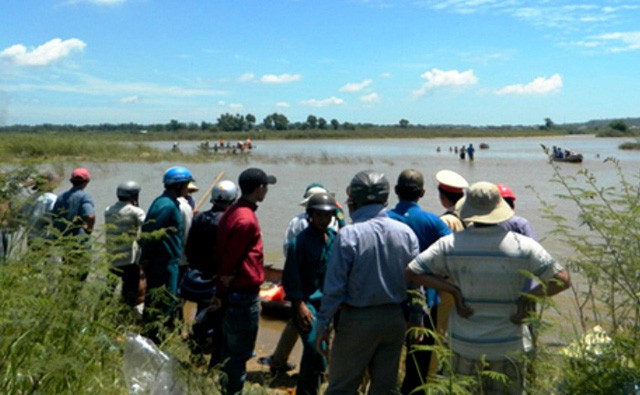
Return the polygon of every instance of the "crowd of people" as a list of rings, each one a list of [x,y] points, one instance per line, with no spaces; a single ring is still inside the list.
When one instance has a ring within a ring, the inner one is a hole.
[[[316,181],[305,188],[301,205],[305,210],[290,221],[283,243],[285,261],[282,282],[286,299],[292,302],[292,314],[272,355],[265,359],[274,375],[290,370],[289,355],[298,337],[304,344],[295,393],[316,395],[327,380],[326,394],[355,394],[364,382],[370,394],[412,393],[442,372],[443,363],[430,345],[447,345],[453,353],[452,371],[458,374],[480,377],[484,394],[521,394],[525,389],[525,354],[532,349],[533,334],[523,321],[535,306],[531,298],[555,295],[571,285],[567,271],[538,243],[530,222],[514,214],[516,196],[508,186],[482,181],[470,184],[459,174],[447,169],[436,172],[437,195],[444,211],[440,216],[423,210],[418,202],[426,195],[424,175],[414,168],[401,171],[393,189],[399,201],[395,207],[387,208],[391,187],[386,175],[373,169],[356,173],[346,188],[349,222],[334,193]],[[117,186],[117,202],[105,209],[106,245],[112,261],[112,291],[119,287],[123,302],[133,307],[143,304],[143,334],[159,345],[174,328],[178,316],[189,323],[188,338],[195,341],[194,354],[211,354],[209,365],[224,372],[222,386],[227,394],[241,393],[247,376],[247,362],[254,354],[260,319],[260,289],[265,278],[262,231],[255,212],[277,179],[258,168],[246,168],[236,181],[221,180],[212,187],[209,210],[199,211],[189,194],[197,190],[191,171],[176,165],[163,174],[164,190],[146,211],[137,206],[141,186],[131,179]],[[32,210],[34,228],[30,238],[71,236],[79,239],[75,250],[80,255],[95,225],[96,210],[91,197],[85,190],[91,179],[89,169],[77,168],[70,175],[71,188],[58,197],[45,190]],[[486,369],[504,374],[506,381],[478,374]],[[403,363],[405,375],[398,389],[398,373]],[[80,271],[79,281],[86,281],[88,271]]]

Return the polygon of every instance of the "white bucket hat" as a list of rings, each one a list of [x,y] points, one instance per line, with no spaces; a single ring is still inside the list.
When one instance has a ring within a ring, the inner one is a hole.
[[[471,185],[467,191],[466,196],[459,201],[459,215],[462,220],[466,222],[475,222],[483,224],[497,224],[505,221],[512,217],[514,213],[510,206],[504,201],[497,186],[489,182],[481,181]]]

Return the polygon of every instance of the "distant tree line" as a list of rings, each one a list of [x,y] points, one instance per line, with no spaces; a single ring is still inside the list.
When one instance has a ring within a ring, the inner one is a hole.
[[[195,122],[181,122],[173,118],[167,123],[148,124],[128,123],[111,124],[107,123],[82,125],[64,124],[53,124],[0,126],[0,132],[44,132],[48,131],[67,132],[127,132],[140,133],[192,131],[219,132],[267,131],[306,130],[341,130],[350,131],[358,129],[373,129],[393,127],[403,129],[446,129],[512,130],[541,129],[539,130],[565,129],[570,133],[589,129],[621,134],[634,134],[640,124],[640,118],[630,118],[622,120],[592,121],[580,124],[570,124],[558,125],[549,118],[545,118],[543,124],[538,126],[508,125],[489,125],[483,126],[439,124],[411,124],[409,120],[403,118],[393,125],[382,125],[370,123],[361,123],[341,122],[334,118],[330,120],[312,114],[308,115],[305,121],[290,122],[286,115],[278,113],[269,114],[259,124],[255,114],[239,114],[223,113],[213,122],[201,121],[199,124]]]

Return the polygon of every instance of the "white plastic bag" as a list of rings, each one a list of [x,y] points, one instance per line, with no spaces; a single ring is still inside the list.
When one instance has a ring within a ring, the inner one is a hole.
[[[175,377],[176,362],[170,356],[163,352],[150,340],[138,334],[130,333],[126,335],[126,342],[124,350],[124,370],[125,378],[130,394],[135,395],[141,394],[162,395],[168,394],[173,395],[187,394],[186,387],[183,382]]]

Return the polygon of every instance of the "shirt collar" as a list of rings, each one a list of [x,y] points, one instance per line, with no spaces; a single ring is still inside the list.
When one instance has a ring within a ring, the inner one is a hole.
[[[251,209],[252,211],[256,211],[258,208],[257,204],[251,201],[250,201],[243,197],[242,197],[238,199],[237,204],[240,207],[247,207]]]
[[[359,222],[363,222],[372,218],[377,217],[388,217],[385,210],[385,206],[382,204],[368,204],[357,209],[351,216],[354,223]]]

